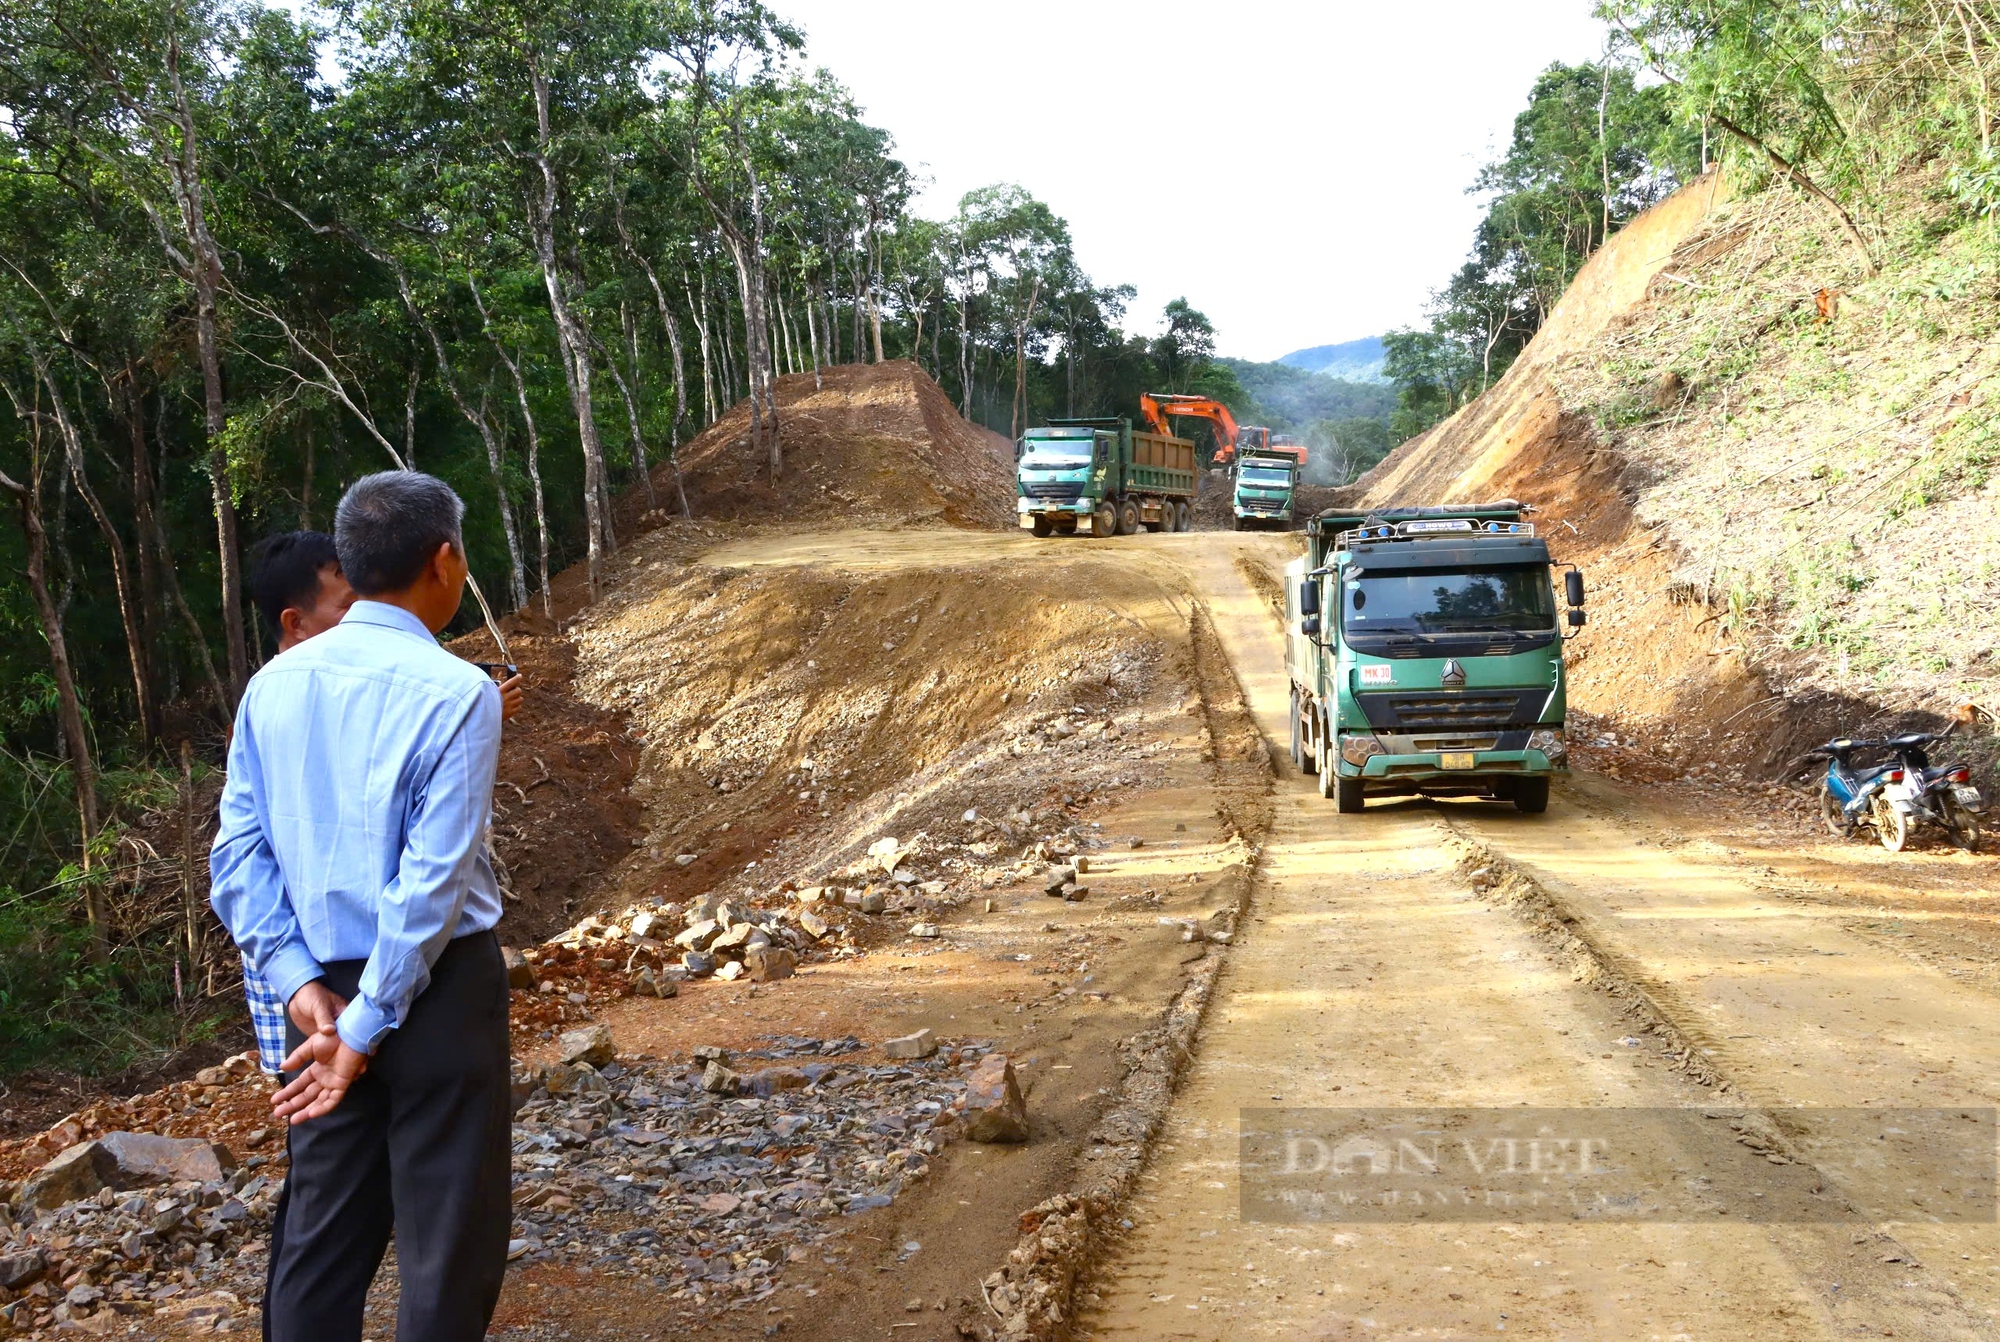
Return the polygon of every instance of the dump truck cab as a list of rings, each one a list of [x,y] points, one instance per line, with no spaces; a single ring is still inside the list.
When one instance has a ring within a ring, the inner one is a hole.
[[[1300,464],[1295,454],[1263,449],[1239,453],[1234,470],[1233,512],[1236,530],[1264,528],[1290,529],[1294,520],[1294,503]]]
[[[1545,811],[1552,777],[1566,770],[1564,635],[1584,624],[1582,577],[1573,567],[1565,576],[1562,611],[1552,582],[1550,553],[1520,504],[1511,501],[1475,506],[1322,513],[1308,522],[1308,555],[1288,566],[1285,585],[1288,671],[1292,684],[1292,755],[1344,812],[1359,812],[1367,795],[1488,796],[1512,801],[1525,813]]]
[[[1030,429],[1016,442],[1018,524],[1040,538],[1055,535],[1112,536],[1148,531],[1188,530],[1197,481],[1192,441],[1134,430],[1128,419],[1054,420],[1049,425]]]

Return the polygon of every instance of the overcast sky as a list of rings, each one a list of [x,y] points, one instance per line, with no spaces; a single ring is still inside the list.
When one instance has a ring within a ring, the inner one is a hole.
[[[1551,62],[1594,59],[1603,39],[1589,0],[1231,0],[1223,4],[1167,0],[773,0],[773,8],[807,30],[809,59],[830,69],[897,141],[903,159],[933,182],[920,208],[942,218],[965,190],[1003,180],[1023,185],[1069,221],[1080,262],[1098,283],[1138,286],[1127,327],[1151,331],[1165,302],[1182,295],[1216,322],[1220,352],[1259,360],[1420,321],[1429,292],[1448,278],[1468,249],[1479,206],[1463,189],[1506,136],[1537,72]]]

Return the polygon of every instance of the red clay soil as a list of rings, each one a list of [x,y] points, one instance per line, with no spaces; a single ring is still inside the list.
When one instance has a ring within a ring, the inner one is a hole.
[[[521,612],[501,622],[511,653],[527,682],[523,712],[506,726],[494,796],[494,841],[507,893],[500,935],[507,944],[533,944],[574,922],[576,909],[642,832],[643,809],[628,791],[640,750],[628,735],[624,715],[594,707],[577,698],[571,683],[576,654],[571,640],[539,615]],[[495,660],[492,637],[483,630],[451,642],[452,652],[475,661]],[[561,596],[565,584],[551,584]]]
[[[689,503],[697,520],[802,522],[837,518],[853,526],[931,521],[972,528],[1003,527],[1012,522],[1012,445],[1006,438],[963,420],[939,386],[913,362],[898,360],[875,365],[847,365],[822,368],[818,388],[812,373],[782,376],[777,386],[783,470],[774,485],[766,456],[751,446],[749,405],[741,401],[680,451],[680,462]],[[653,472],[658,508],[675,508],[671,465]]]

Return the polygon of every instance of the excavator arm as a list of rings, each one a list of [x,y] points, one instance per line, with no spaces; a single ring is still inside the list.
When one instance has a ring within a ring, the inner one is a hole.
[[[1172,418],[1185,417],[1205,419],[1212,424],[1218,445],[1215,464],[1226,464],[1234,458],[1241,432],[1230,410],[1219,401],[1201,396],[1163,393],[1140,395],[1141,414],[1153,432],[1171,436],[1173,432],[1167,421]]]

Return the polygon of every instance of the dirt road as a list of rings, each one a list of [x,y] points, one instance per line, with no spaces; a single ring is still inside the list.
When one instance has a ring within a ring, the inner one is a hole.
[[[1762,871],[1676,818],[1670,823],[1609,786],[1583,780],[1538,820],[1482,803],[1374,802],[1361,818],[1342,818],[1284,763],[1245,935],[1224,972],[1196,1060],[1157,1147],[1127,1242],[1099,1272],[1081,1322],[1086,1336],[1212,1338],[1508,1334],[1572,1337],[1992,1337],[2000,1243],[1993,1224],[1924,1225],[1927,1188],[1879,1187],[1839,1170],[1832,1187],[1882,1219],[1870,1224],[1747,1225],[1740,1217],[1660,1223],[1281,1225],[1245,1222],[1239,1207],[1238,1140],[1242,1111],[1283,1106],[1690,1107],[1735,1112],[1745,1105],[1992,1105],[1999,1033],[1990,996],[1842,928],[1834,910],[1772,893]],[[1277,623],[1236,560],[1275,567],[1285,554],[1280,538],[1141,538],[1187,565],[1275,756],[1284,760],[1286,693]],[[1721,1168],[1732,1157],[1726,1123],[1715,1142],[1660,1154],[1669,1168]],[[1798,1151],[1817,1135],[1793,1124],[1795,1165],[1773,1166],[1775,1177],[1829,1179]],[[1472,861],[1505,878],[1486,898],[1462,875]]]

